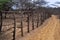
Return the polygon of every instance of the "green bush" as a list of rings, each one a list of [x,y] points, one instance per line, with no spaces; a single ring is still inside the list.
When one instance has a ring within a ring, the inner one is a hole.
[[[3,5],[6,3],[10,1],[11,0],[0,0],[0,10],[3,10],[5,6]]]

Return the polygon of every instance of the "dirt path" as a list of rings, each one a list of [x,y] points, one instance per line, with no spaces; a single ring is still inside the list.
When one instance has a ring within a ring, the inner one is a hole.
[[[48,21],[46,25],[45,24],[43,28],[39,27],[41,28],[38,28],[26,36],[22,38],[21,39],[22,40],[60,40],[60,22],[58,18],[57,19],[56,15],[53,15]],[[20,39],[19,39],[19,40],[20,40]]]

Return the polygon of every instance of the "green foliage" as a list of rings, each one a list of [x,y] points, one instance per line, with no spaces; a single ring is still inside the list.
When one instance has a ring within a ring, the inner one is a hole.
[[[0,0],[0,10],[3,10],[4,8],[4,4],[10,1],[11,0]]]

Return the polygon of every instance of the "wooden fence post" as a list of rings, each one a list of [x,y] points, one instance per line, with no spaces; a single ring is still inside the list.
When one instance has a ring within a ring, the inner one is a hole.
[[[23,19],[22,21],[23,17],[23,13],[21,13],[21,36],[23,36],[23,21],[22,23]]]
[[[39,27],[41,24],[41,12],[39,15]]]
[[[37,13],[37,28],[39,25],[39,13]]]
[[[27,18],[28,24],[28,29],[27,27],[28,30],[28,34],[30,32],[29,29],[29,13]]]
[[[33,18],[34,16],[33,11],[31,15],[32,15],[32,30],[34,30],[34,19]]]
[[[16,24],[15,13],[13,14],[14,18],[14,27],[13,36],[13,40],[15,40],[16,34]]]
[[[0,12],[0,17],[1,15],[0,22],[0,33],[2,29],[2,12]]]
[[[5,12],[5,17],[6,19],[7,12]]]
[[[41,26],[43,23],[43,15],[42,14],[44,13],[41,13]]]

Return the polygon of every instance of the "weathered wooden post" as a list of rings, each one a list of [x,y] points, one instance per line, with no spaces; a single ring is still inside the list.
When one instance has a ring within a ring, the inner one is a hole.
[[[23,12],[19,12],[21,17],[21,36],[23,36]]]
[[[47,14],[45,10],[45,21],[47,18]]]
[[[0,10],[0,33],[2,29],[2,12]]]
[[[6,19],[7,12],[5,12],[5,17]]]
[[[14,18],[14,27],[13,36],[13,40],[15,40],[16,34],[16,22],[15,13],[13,14]]]
[[[48,18],[48,14],[45,10],[46,20]]]
[[[31,16],[32,14],[32,30],[34,30],[34,13],[32,12]]]
[[[44,22],[45,18],[44,20],[45,17],[44,12],[43,10],[43,14],[42,18],[43,16],[42,22]]]
[[[28,20],[28,26],[27,28],[28,32],[27,30],[28,34],[30,32],[29,29],[29,14],[28,12],[27,22]]]
[[[42,18],[42,13],[41,11],[41,16],[40,21],[41,19],[41,26],[42,24],[42,20],[43,16]]]
[[[39,15],[39,27],[41,24],[41,12]]]
[[[41,24],[41,13],[39,11],[39,27]]]
[[[37,29],[39,25],[39,13],[37,13]]]

